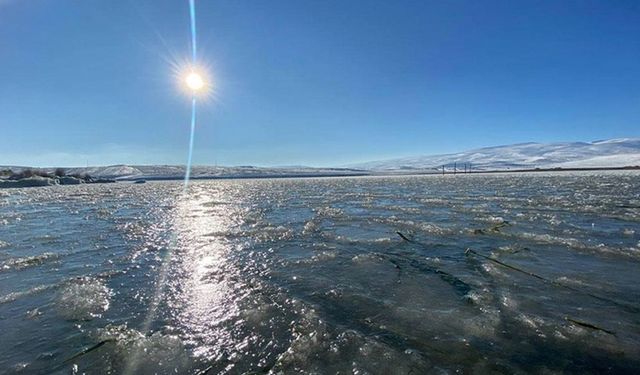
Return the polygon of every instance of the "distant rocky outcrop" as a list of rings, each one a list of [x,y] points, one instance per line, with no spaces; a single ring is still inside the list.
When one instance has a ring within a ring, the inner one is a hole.
[[[29,187],[50,186],[58,184],[55,179],[46,177],[37,176],[33,176],[24,178],[12,180],[6,179],[0,179],[0,188],[18,188]]]
[[[81,174],[67,175],[63,169],[58,168],[52,173],[41,170],[36,170],[29,168],[24,168],[16,172],[7,169],[0,171],[0,188],[15,188],[36,187],[62,185],[76,185],[88,183],[96,183],[115,182],[115,180],[101,179],[95,179],[87,174]]]
[[[57,179],[60,185],[76,185],[80,184],[85,183],[84,179],[68,176],[62,176]]]

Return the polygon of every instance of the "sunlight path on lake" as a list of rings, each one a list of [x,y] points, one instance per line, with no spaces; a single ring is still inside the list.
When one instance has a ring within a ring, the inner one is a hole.
[[[155,317],[158,307],[163,298],[164,289],[167,282],[167,275],[176,246],[177,240],[177,234],[175,230],[171,237],[167,252],[163,259],[155,293],[142,327],[140,332],[146,336]],[[182,193],[182,199],[186,196],[191,173],[194,139],[196,116],[196,97],[197,91],[200,87],[189,85],[192,91],[192,97],[190,131],[188,155],[183,188]],[[196,65],[197,52],[196,45],[196,28],[195,7],[194,0],[189,0],[192,56],[192,70]],[[136,372],[141,354],[140,348],[136,348],[129,358],[125,367],[124,374],[131,374]]]

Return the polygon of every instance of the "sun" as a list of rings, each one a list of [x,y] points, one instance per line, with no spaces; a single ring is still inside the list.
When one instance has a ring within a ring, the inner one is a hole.
[[[173,69],[173,75],[175,88],[187,98],[198,98],[200,101],[215,98],[217,83],[213,74],[212,76],[210,67],[206,65],[198,65],[185,61],[177,61],[171,64]]]
[[[195,72],[191,72],[185,77],[185,82],[188,88],[192,90],[194,92],[196,92],[200,90],[204,87],[205,83],[201,75]]]

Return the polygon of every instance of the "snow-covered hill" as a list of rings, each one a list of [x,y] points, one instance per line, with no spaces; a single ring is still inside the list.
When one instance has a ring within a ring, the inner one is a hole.
[[[388,171],[441,169],[443,165],[448,169],[453,169],[455,163],[459,169],[464,169],[465,164],[475,170],[489,170],[551,168],[559,167],[566,168],[609,167],[640,166],[640,138],[622,138],[589,142],[553,143],[526,143],[482,148],[453,154],[434,155],[375,161],[351,165],[348,167],[369,170]]]
[[[474,171],[491,170],[550,168],[583,168],[594,167],[598,168],[615,167],[640,166],[640,138],[623,138],[590,142],[552,143],[526,143],[482,148],[453,154],[422,156],[369,162],[350,165],[345,168],[312,168],[300,166],[270,167],[239,166],[235,167],[201,166],[194,166],[191,174],[193,178],[235,178],[341,176],[395,173],[435,172],[441,170],[442,166],[451,171],[455,164],[460,171],[466,167]],[[147,179],[180,179],[184,177],[186,167],[173,165],[113,165],[111,166],[64,168],[67,174],[88,174],[95,178],[126,180]],[[10,169],[16,172],[27,167],[0,167],[0,171]],[[50,173],[54,173],[54,168],[43,168]]]

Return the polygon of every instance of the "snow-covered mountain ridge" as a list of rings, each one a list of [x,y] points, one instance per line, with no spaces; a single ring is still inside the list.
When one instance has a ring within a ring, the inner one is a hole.
[[[527,169],[570,168],[602,168],[640,166],[640,138],[622,138],[589,142],[537,143],[524,143],[501,146],[487,147],[451,154],[420,156],[367,162],[349,165],[344,168],[314,168],[301,166],[271,167],[238,166],[234,167],[206,166],[193,166],[191,175],[194,178],[248,178],[281,177],[345,176],[379,174],[426,173],[440,171],[443,166],[450,171],[456,166],[461,172],[465,167],[474,171]],[[63,168],[67,174],[88,174],[95,178],[126,180],[149,179],[180,179],[184,177],[186,167],[175,165],[112,165],[106,166]],[[7,169],[19,171],[28,167],[0,167],[0,171]],[[42,168],[46,172],[53,173],[55,168]]]
[[[375,161],[349,165],[350,168],[379,171],[406,170],[418,170],[441,169],[443,165],[448,170],[453,169],[455,164],[461,170],[466,165],[474,170],[494,170],[517,169],[552,168],[624,167],[629,166],[640,166],[640,138],[620,138],[615,139],[586,142],[538,143],[525,143],[481,148],[452,154],[430,155]]]

